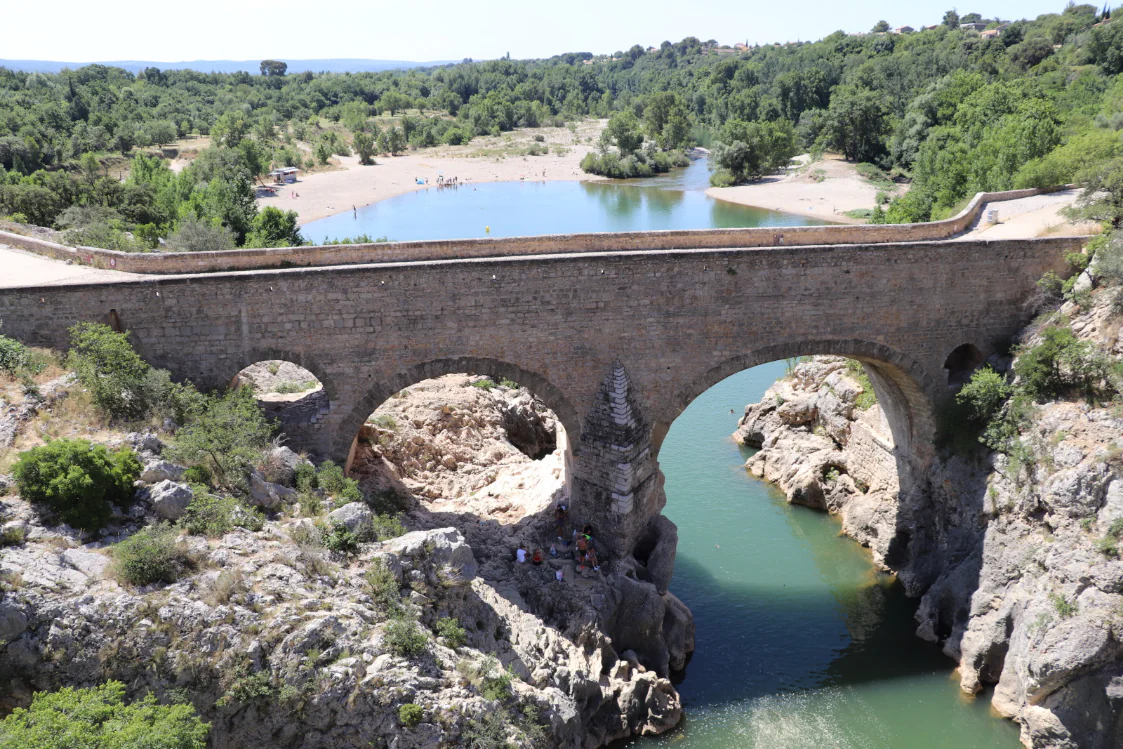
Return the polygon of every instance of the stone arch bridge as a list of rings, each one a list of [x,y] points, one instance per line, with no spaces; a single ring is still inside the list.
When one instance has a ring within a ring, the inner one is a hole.
[[[147,277],[100,283],[0,290],[2,332],[36,345],[66,347],[68,327],[81,320],[105,321],[131,331],[136,348],[148,361],[203,386],[220,386],[252,362],[279,357],[304,366],[320,377],[329,403],[317,419],[292,436],[293,446],[342,461],[366,417],[393,392],[426,378],[459,371],[507,377],[529,387],[559,415],[570,437],[575,513],[591,520],[618,554],[652,547],[651,532],[664,501],[657,460],[660,443],[674,418],[701,392],[739,370],[777,359],[810,354],[843,354],[864,362],[889,418],[903,488],[922,474],[932,455],[932,407],[947,391],[946,359],[957,347],[971,343],[985,356],[1027,322],[1025,303],[1045,271],[1064,272],[1064,255],[1081,247],[1080,237],[998,241],[945,241],[724,249],[581,252]]]

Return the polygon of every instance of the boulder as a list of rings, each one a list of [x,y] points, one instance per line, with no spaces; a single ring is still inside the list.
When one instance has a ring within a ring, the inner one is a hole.
[[[441,582],[445,585],[451,587],[467,585],[476,577],[478,567],[471,548],[457,529],[449,527],[435,530],[411,532],[388,542],[384,548],[391,553],[419,560],[426,557],[437,568]]]
[[[369,535],[373,522],[373,512],[365,505],[359,502],[352,502],[342,506],[328,514],[328,520],[333,524],[340,524],[346,527],[351,532],[361,536]]]
[[[141,481],[148,484],[156,484],[166,480],[176,481],[180,481],[184,476],[186,469],[182,467],[165,460],[155,459],[146,462],[140,477]]]
[[[255,471],[250,474],[250,504],[271,510],[280,507],[284,501],[294,498],[298,494],[294,490],[284,486],[266,481],[260,472]]]
[[[288,447],[280,446],[266,452],[267,463],[265,471],[265,478],[274,483],[290,487],[294,482],[296,469],[303,465],[312,466],[313,464]]]
[[[175,521],[181,518],[194,496],[190,488],[185,485],[169,480],[164,480],[138,492],[138,498],[150,504],[157,515],[166,520]]]
[[[110,563],[109,558],[103,555],[79,549],[67,549],[60,555],[63,563],[88,577],[95,579],[103,578]]]
[[[11,603],[0,600],[0,646],[6,645],[16,639],[27,629],[28,623],[27,616],[21,608]]]

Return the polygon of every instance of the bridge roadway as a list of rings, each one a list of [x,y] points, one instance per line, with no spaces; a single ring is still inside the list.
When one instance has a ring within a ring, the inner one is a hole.
[[[726,376],[757,364],[798,355],[833,354],[855,357],[865,364],[890,423],[903,487],[922,479],[931,454],[932,408],[947,390],[946,359],[955,348],[970,343],[985,357],[1026,323],[1025,303],[1045,271],[1065,272],[1064,255],[1083,245],[1080,236],[992,241],[969,240],[735,249],[689,249],[529,255],[164,276],[62,278],[59,284],[0,289],[3,333],[37,345],[66,347],[68,327],[81,320],[104,321],[131,331],[137,349],[149,362],[206,387],[224,385],[244,366],[266,359],[287,359],[310,369],[323,383],[329,406],[307,423],[289,431],[294,447],[345,460],[363,421],[385,398],[417,381],[455,371],[513,378],[533,390],[558,414],[570,436],[575,508],[598,523],[620,554],[634,550],[649,531],[664,502],[657,462],[658,448],[672,421],[695,397]]]

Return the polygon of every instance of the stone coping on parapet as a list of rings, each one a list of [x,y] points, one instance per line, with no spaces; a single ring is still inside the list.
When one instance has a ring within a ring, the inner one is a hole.
[[[323,266],[303,266],[160,275],[123,275],[119,277],[44,285],[0,288],[0,295],[28,293],[37,294],[86,288],[91,289],[109,286],[162,288],[208,281],[257,280],[283,280],[310,274],[357,274],[378,273],[383,283],[392,279],[395,272],[452,266],[487,267],[497,273],[526,264],[600,261],[605,264],[599,271],[618,272],[611,264],[618,261],[664,258],[694,259],[706,256],[714,261],[713,273],[737,272],[734,263],[737,259],[775,257],[802,265],[814,256],[850,252],[888,253],[889,258],[896,251],[923,249],[932,251],[999,250],[1004,247],[1032,244],[1051,245],[1065,252],[1077,251],[1091,236],[1058,236],[1021,239],[979,239],[951,242],[944,240],[905,242],[811,245],[787,247],[749,247],[550,253],[534,255],[503,255],[380,262]],[[503,284],[518,277],[504,274],[493,279]]]
[[[178,252],[129,253],[82,246],[72,247],[0,230],[0,242],[34,253],[82,265],[139,274],[172,275],[302,267],[312,267],[529,255],[658,250],[713,249],[934,241],[946,239],[966,231],[979,216],[986,204],[1023,198],[1073,188],[1069,185],[1048,188],[1038,188],[992,193],[978,193],[956,217],[940,221],[915,224],[809,226],[595,233],[502,238],[484,238],[234,250],[196,253]]]
[[[978,217],[986,204],[1071,189],[1074,185],[977,194],[957,216],[941,221],[913,224],[808,226],[594,233],[501,238],[481,238],[234,250],[211,252],[150,252],[130,253],[82,246],[72,247],[0,230],[0,242],[51,258],[109,270],[143,274],[170,275],[266,269],[371,264],[395,262],[534,255],[655,250],[713,249],[932,241],[946,239],[966,231]]]

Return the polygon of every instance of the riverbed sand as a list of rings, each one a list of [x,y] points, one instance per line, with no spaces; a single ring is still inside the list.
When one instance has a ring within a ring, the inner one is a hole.
[[[357,157],[335,157],[340,169],[303,176],[296,183],[280,186],[275,197],[259,197],[258,205],[296,211],[303,224],[405,193],[437,185],[439,176],[449,179],[457,178],[462,187],[478,183],[506,181],[593,180],[601,178],[581,172],[579,165],[584,155],[593,149],[604,125],[604,121],[585,121],[574,128],[535,128],[478,138],[463,146],[444,146],[408,152],[400,156],[377,156],[375,165],[361,166]],[[543,155],[530,155],[525,152],[532,146],[549,152]]]
[[[879,188],[858,174],[854,165],[847,162],[840,156],[827,155],[814,163],[806,155],[799,157],[800,167],[791,169],[782,175],[767,177],[756,183],[726,188],[709,188],[706,192],[710,197],[741,204],[840,223],[866,223],[861,219],[855,219],[845,215],[847,211],[858,209],[873,209]],[[900,193],[890,190],[892,196]]]

